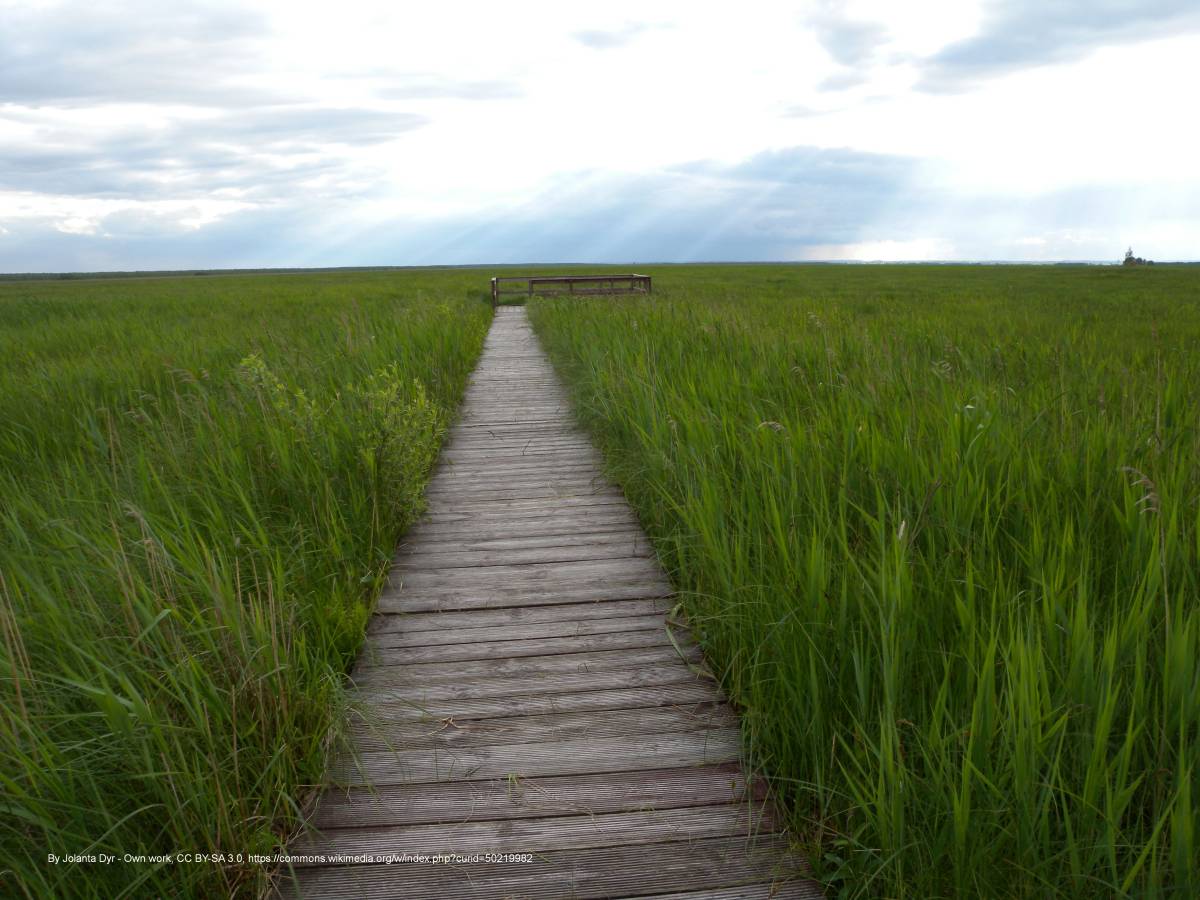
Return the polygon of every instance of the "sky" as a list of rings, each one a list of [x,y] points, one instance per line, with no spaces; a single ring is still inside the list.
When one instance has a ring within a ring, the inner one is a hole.
[[[1200,259],[1200,129],[1194,90],[1200,82],[1200,0],[955,0],[696,3],[610,0],[604,3],[226,2],[0,2],[0,272],[550,262],[666,262],[768,260],[1120,260],[1127,247],[1153,260]]]

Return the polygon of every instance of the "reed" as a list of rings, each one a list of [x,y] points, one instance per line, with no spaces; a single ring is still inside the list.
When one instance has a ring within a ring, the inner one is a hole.
[[[258,896],[270,868],[246,858],[278,849],[324,774],[327,748],[343,717],[342,675],[357,652],[370,608],[402,529],[420,512],[422,487],[481,346],[491,315],[476,279],[447,273],[224,277],[0,284],[0,665],[0,895],[33,897]],[[216,855],[216,862],[124,863],[124,856],[186,853]],[[115,863],[48,863],[48,854],[114,855]]]
[[[535,328],[574,392],[578,410],[654,540],[729,695],[740,706],[754,759],[774,778],[798,838],[832,897],[1180,897],[1200,895],[1197,783],[1200,763],[1200,271],[1027,267],[755,267],[654,269],[656,292],[651,298],[541,299],[530,306]]]

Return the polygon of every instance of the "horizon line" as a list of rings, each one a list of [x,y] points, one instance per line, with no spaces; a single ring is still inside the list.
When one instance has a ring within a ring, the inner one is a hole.
[[[416,270],[422,269],[541,268],[591,266],[613,267],[620,266],[706,266],[769,265],[792,266],[816,265],[829,266],[893,265],[986,266],[1100,266],[1123,267],[1122,262],[1105,259],[1005,260],[973,259],[875,260],[815,259],[811,260],[720,260],[609,262],[586,261],[554,262],[383,264],[316,266],[255,266],[222,268],[124,269],[6,272],[0,272],[0,280],[13,281],[64,278],[113,277],[163,277],[177,275],[241,274],[294,274],[310,272]],[[1199,265],[1200,259],[1153,261],[1148,266]]]

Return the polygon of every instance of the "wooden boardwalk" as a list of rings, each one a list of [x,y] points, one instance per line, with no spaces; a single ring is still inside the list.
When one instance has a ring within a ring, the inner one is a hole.
[[[335,864],[313,860],[295,865],[281,892],[287,896],[354,898],[581,898],[656,897],[662,900],[756,900],[819,897],[759,786],[743,776],[737,719],[703,671],[700,653],[684,629],[667,633],[671,588],[623,495],[601,476],[596,450],[573,424],[567,398],[519,307],[500,307],[441,463],[428,488],[429,513],[402,545],[353,676],[365,715],[351,727],[354,753],[338,760],[314,818],[315,832],[288,849],[307,857],[454,854],[469,858],[436,864],[414,862]],[[529,861],[471,861],[473,854],[531,854]]]

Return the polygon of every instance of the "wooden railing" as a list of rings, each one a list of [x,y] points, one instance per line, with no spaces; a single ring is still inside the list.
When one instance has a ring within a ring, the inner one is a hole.
[[[619,275],[541,276],[526,277],[522,276],[492,277],[491,288],[493,306],[498,305],[502,297],[564,294],[579,295],[597,295],[631,293],[652,293],[652,276],[635,274]],[[514,284],[513,288],[506,289],[506,284]]]

